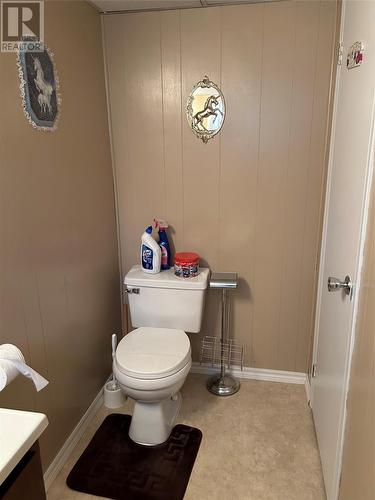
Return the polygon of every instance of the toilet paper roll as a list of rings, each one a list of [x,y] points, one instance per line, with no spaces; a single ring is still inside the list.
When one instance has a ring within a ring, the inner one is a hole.
[[[21,374],[28,378],[30,378],[33,382],[37,391],[39,391],[45,387],[49,382],[43,377],[25,363],[25,359],[22,353],[15,345],[9,344],[2,344],[0,347],[0,392],[19,374]]]

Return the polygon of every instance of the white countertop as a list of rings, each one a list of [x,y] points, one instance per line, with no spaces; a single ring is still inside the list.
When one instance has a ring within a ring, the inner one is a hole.
[[[45,414],[40,413],[0,408],[0,484],[4,483],[3,482],[25,454],[48,426],[48,420]]]

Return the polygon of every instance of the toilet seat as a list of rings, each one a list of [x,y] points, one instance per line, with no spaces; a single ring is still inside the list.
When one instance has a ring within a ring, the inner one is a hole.
[[[113,370],[117,380],[123,387],[126,394],[131,396],[130,391],[139,391],[139,395],[138,399],[142,399],[140,395],[144,391],[149,393],[167,390],[185,379],[190,371],[191,365],[191,361],[189,361],[182,369],[175,373],[166,377],[156,379],[143,379],[130,376],[119,371],[116,361],[113,366]]]
[[[141,327],[127,334],[119,343],[116,352],[115,358],[116,366],[119,372],[133,379],[150,380],[160,379],[174,375],[181,371],[186,365],[191,363],[191,350],[189,338],[183,330],[161,328],[145,327]]]

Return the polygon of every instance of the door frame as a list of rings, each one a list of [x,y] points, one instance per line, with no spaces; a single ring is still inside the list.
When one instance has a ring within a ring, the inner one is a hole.
[[[367,158],[365,188],[362,203],[362,216],[359,245],[357,251],[357,258],[355,274],[353,278],[353,307],[350,322],[350,331],[349,340],[346,347],[345,380],[345,396],[342,402],[338,444],[336,452],[336,459],[334,483],[334,498],[338,498],[341,473],[347,413],[346,404],[349,387],[351,364],[355,340],[356,324],[359,300],[359,292],[361,288],[362,271],[369,210],[369,205],[374,168],[375,124],[375,103],[373,98],[372,109],[372,118],[370,132],[370,138]],[[333,161],[333,149],[335,137],[340,79],[341,72],[346,70],[344,63],[345,59],[345,52],[344,52],[342,65],[338,65],[336,70],[331,130],[329,144],[329,151],[322,232],[321,250],[320,254],[315,317],[313,350],[310,371],[313,375],[317,359],[319,336],[319,326],[323,291],[326,286],[324,279],[324,265],[326,250],[327,232],[332,179]],[[344,51],[347,49],[342,45],[345,19],[346,1],[342,1],[339,34],[339,43]],[[310,407],[314,407],[314,397],[313,382],[311,378],[310,399]]]

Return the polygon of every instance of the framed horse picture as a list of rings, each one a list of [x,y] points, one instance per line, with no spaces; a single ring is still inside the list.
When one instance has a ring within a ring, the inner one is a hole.
[[[187,118],[189,124],[196,136],[206,143],[220,131],[223,125],[225,117],[225,99],[219,87],[205,76],[203,80],[198,82],[193,88],[191,93],[188,98],[186,109]]]
[[[25,51],[19,51],[17,60],[19,71],[21,96],[24,112],[28,120],[35,129],[52,131],[56,130],[59,115],[60,101],[58,80],[53,60],[53,56],[46,46],[42,52]]]

